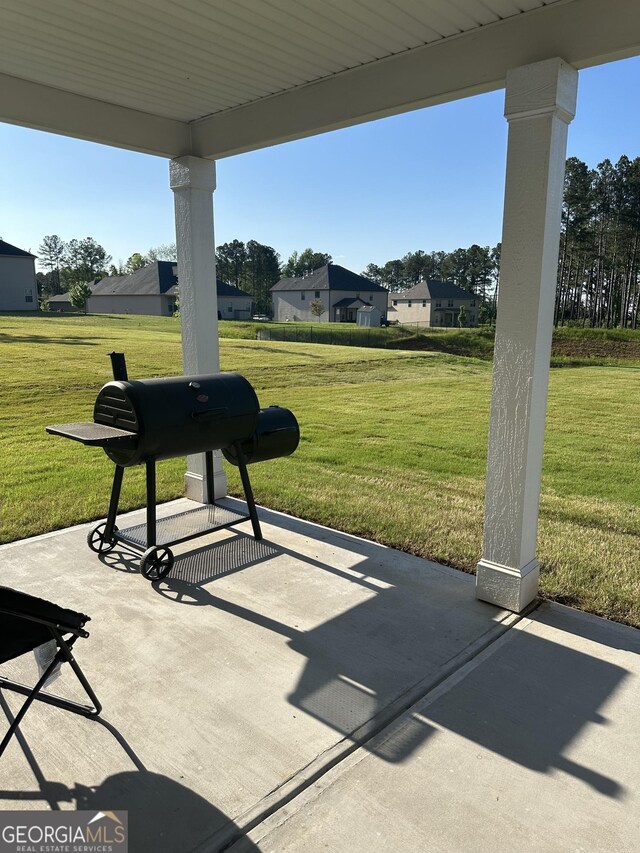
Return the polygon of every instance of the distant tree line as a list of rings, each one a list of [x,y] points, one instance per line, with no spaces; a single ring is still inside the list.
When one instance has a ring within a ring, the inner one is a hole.
[[[594,326],[619,326],[637,328],[640,305],[640,157],[632,160],[623,155],[615,165],[606,159],[593,170],[576,157],[567,161],[566,170],[554,322],[559,326],[567,323]],[[494,318],[500,270],[501,246],[474,245],[449,252],[416,250],[381,265],[369,263],[361,274],[396,293],[430,279],[451,281],[480,297],[480,322]],[[129,274],[156,260],[177,260],[175,243],[149,249],[145,254],[135,252],[125,263],[113,264],[105,249],[91,237],[64,242],[55,234],[44,238],[39,250],[39,261],[49,271],[37,274],[41,298],[78,288],[82,284],[104,276]],[[284,264],[274,248],[254,240],[245,242],[235,239],[216,247],[217,277],[251,293],[257,313],[271,313],[271,288],[281,277],[302,277],[332,261],[331,255],[308,248],[293,252]]]
[[[111,260],[105,249],[91,237],[80,239],[75,238],[65,242],[56,234],[44,237],[38,251],[39,261],[48,271],[37,276],[41,299],[60,293],[67,292],[76,285],[84,283],[105,274],[105,268]]]
[[[577,158],[568,158],[566,167],[554,321],[555,325],[614,326],[637,328],[640,305],[640,157],[633,160],[623,155],[615,165],[606,159],[593,170]],[[478,295],[481,301],[480,317],[489,318],[494,314],[500,270],[501,246],[482,247],[475,244],[467,249],[457,249],[452,253],[415,251],[381,265],[369,264],[363,274],[393,291],[405,290],[426,279],[449,280]]]
[[[175,244],[163,245],[149,249],[145,256],[136,252],[124,263],[120,261],[117,266],[112,262],[112,258],[94,238],[72,239],[66,242],[56,234],[45,236],[38,250],[39,263],[48,271],[36,273],[40,299],[44,301],[54,295],[68,292],[77,294],[84,293],[86,297],[88,283],[102,278],[108,275],[127,275],[153,261],[162,259],[176,260],[176,251]]]
[[[500,244],[492,248],[475,244],[466,249],[459,248],[452,252],[434,251],[428,253],[422,250],[407,253],[403,258],[389,261],[382,266],[371,263],[365,269],[362,274],[392,291],[399,292],[410,288],[423,281],[431,279],[451,281],[461,287],[475,293],[487,301],[494,290],[498,279],[500,262]]]
[[[119,261],[117,265],[112,263],[109,267],[108,276],[118,276],[129,275],[149,264],[160,260],[177,262],[177,251],[175,243],[169,243],[149,248],[145,255],[135,251],[125,262]]]
[[[332,261],[331,255],[315,251],[308,248],[299,253],[295,250],[282,266],[279,254],[271,247],[252,240],[245,243],[236,239],[216,247],[216,271],[219,278],[236,286],[252,295],[257,313],[270,314],[272,309],[271,287],[283,277],[301,277]]]
[[[615,165],[606,159],[593,170],[577,158],[569,158],[566,169],[555,315],[556,325],[577,324],[584,326],[616,326],[637,328],[640,294],[640,157],[632,160],[623,155]]]

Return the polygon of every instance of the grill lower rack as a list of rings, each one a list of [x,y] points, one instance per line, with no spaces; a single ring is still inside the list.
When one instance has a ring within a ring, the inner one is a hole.
[[[248,516],[214,503],[214,471],[212,451],[205,451],[205,462],[207,493],[207,504],[167,518],[156,519],[156,459],[146,459],[146,522],[121,530],[116,526],[117,512],[125,467],[116,464],[107,521],[92,528],[87,537],[88,546],[98,554],[107,554],[119,541],[142,552],[140,567],[141,574],[150,581],[161,580],[170,572],[174,562],[171,546],[251,520],[255,540],[262,540],[262,535],[242,448],[238,440],[234,448],[240,459],[239,468],[248,509]]]
[[[241,523],[249,518],[241,513],[218,504],[202,506],[164,518],[158,519],[156,526],[156,545],[175,545],[203,535]],[[119,531],[115,535],[116,540],[135,546],[146,549],[147,530],[146,524],[142,523]]]

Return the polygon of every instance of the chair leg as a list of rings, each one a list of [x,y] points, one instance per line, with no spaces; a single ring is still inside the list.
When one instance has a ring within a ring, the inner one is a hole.
[[[80,667],[74,657],[71,649],[76,638],[67,643],[59,634],[56,639],[59,644],[59,650],[50,664],[32,689],[16,682],[0,677],[0,689],[5,688],[26,695],[27,699],[19,711],[5,736],[0,744],[0,758],[9,742],[34,700],[55,706],[89,718],[98,716],[102,710],[102,706]],[[58,664],[68,662],[92,703],[93,707],[87,706],[58,696],[39,693]]]
[[[19,726],[29,708],[35,699],[39,698],[37,695],[58,664],[64,660],[64,656],[60,650],[54,658],[34,687],[29,693],[26,700],[16,715],[8,731],[0,744],[0,758],[7,746],[11,738]],[[3,679],[0,683],[0,687],[7,686],[12,689],[17,685]]]
[[[75,674],[92,703],[93,707],[84,712],[78,710],[78,713],[81,713],[85,716],[98,716],[101,712],[102,706],[96,695],[79,665],[73,656],[67,659]],[[79,703],[71,703],[81,708],[85,708],[87,706],[80,706]]]

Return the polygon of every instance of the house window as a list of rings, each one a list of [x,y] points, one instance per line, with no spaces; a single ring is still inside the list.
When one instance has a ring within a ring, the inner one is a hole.
[[[369,294],[369,301],[372,301],[373,299],[373,298],[372,294]]]
[[[301,301],[305,301],[306,297],[306,295],[304,291],[302,291],[301,294]]]
[[[441,301],[436,301],[435,306],[437,308],[441,308],[442,306],[442,305]]]
[[[168,314],[172,317],[176,310],[176,306],[174,302],[170,301],[168,303]]]
[[[472,325],[475,321],[475,316],[474,314],[470,314],[469,319],[469,321]]]
[[[410,300],[408,300],[408,307],[412,307],[412,301]]]
[[[34,302],[33,301],[33,289],[30,288],[25,290],[25,302],[30,303]]]
[[[314,297],[315,299],[319,299],[320,297],[320,291],[315,291]]]
[[[227,308],[227,312],[230,313],[234,312],[233,311],[233,305],[230,303]]]
[[[449,299],[448,302],[448,306],[449,308],[453,308],[454,306],[454,301],[453,299]]]
[[[392,300],[392,305],[395,306],[398,304],[398,300]]]
[[[470,305],[471,307],[475,307],[475,300],[471,300]]]
[[[422,303],[422,307],[425,308],[426,308],[427,303],[426,300],[423,300]]]

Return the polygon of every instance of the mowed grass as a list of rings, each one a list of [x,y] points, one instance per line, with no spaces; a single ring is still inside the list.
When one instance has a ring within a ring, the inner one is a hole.
[[[262,405],[277,404],[291,407],[301,423],[302,439],[298,451],[291,457],[251,467],[256,500],[265,505],[379,541],[470,572],[481,554],[491,363],[447,354],[234,339],[221,340],[222,369],[240,371],[254,383]],[[109,350],[125,351],[132,378],[182,372],[178,322],[164,318],[38,316],[33,318],[6,316],[0,318],[0,364],[3,380],[0,396],[0,540],[8,541],[105,515],[114,467],[101,451],[46,435],[44,424],[91,419],[97,389],[110,378]],[[557,600],[640,627],[640,368],[588,367],[552,370],[542,492],[538,555],[543,565],[542,592]],[[178,458],[158,465],[158,491],[162,501],[182,494],[184,461]],[[126,471],[122,509],[144,505],[144,470],[136,467]],[[241,494],[237,470],[228,468],[230,492]]]

